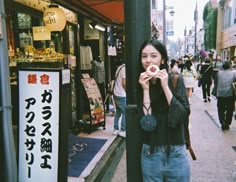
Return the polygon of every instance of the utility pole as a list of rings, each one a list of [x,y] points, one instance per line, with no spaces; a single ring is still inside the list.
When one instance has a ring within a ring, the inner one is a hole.
[[[127,168],[127,181],[130,182],[134,181],[137,182],[142,182],[141,161],[142,136],[142,132],[139,123],[139,119],[140,119],[137,115],[138,110],[137,105],[137,99],[138,95],[137,91],[139,74],[138,75],[139,55],[139,50],[143,42],[151,38],[151,24],[150,1],[144,0],[125,0],[124,10],[125,14],[125,46],[127,51],[125,52],[126,68],[126,81],[127,85],[126,90],[127,99],[126,118],[126,136]],[[146,16],[140,16],[140,12],[143,12],[141,13]]]
[[[4,165],[4,170],[0,172],[0,178],[2,173],[4,173],[3,176],[3,181],[8,182],[16,182],[17,180],[17,170],[16,155],[15,151],[13,134],[12,123],[11,98],[10,93],[11,93],[9,77],[8,55],[7,48],[7,43],[6,20],[6,16],[5,11],[4,0],[0,0],[0,56],[0,90],[0,125],[1,133],[0,138],[1,142],[0,143],[3,143],[2,148],[1,150],[4,151],[4,160],[0,162],[5,164]]]
[[[186,55],[186,45],[187,47],[186,42],[187,30],[185,25],[184,34],[184,55]]]
[[[198,16],[197,4],[196,2],[196,7],[194,13],[195,28],[195,32],[194,47],[194,55],[196,61],[197,51],[197,30]]]
[[[163,44],[166,45],[166,0],[163,0]]]

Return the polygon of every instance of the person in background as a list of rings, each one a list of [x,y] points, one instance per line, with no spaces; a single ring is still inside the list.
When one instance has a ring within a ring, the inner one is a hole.
[[[175,74],[179,74],[178,63],[175,59],[172,59],[170,63],[170,71],[168,72]]]
[[[114,119],[114,128],[113,135],[118,135],[122,137],[126,137],[126,127],[125,114],[126,104],[127,106],[126,99],[126,74],[125,65],[123,62],[117,69],[115,75],[116,79],[114,81],[114,94],[113,96],[115,104],[116,110],[115,116]],[[121,117],[121,125],[119,128],[119,121]]]
[[[214,52],[210,51],[208,55],[208,59],[210,60],[210,64],[212,64],[214,61]]]
[[[232,120],[233,113],[234,111],[235,99],[235,95],[234,95],[232,83],[236,81],[236,72],[231,69],[231,62],[229,61],[225,61],[223,64],[223,70],[220,70],[217,75],[216,80],[216,90],[217,104],[218,114],[219,120],[221,124],[221,129],[224,130],[229,130]]]
[[[223,62],[221,58],[221,56],[222,55],[218,54],[217,53],[215,61],[212,63],[213,67],[213,78],[215,81],[216,74],[217,76],[218,71],[223,69]]]
[[[202,63],[203,63],[205,58],[204,57],[200,57],[199,60],[199,62],[196,66],[196,72],[199,73],[200,73]]]
[[[234,57],[231,57],[231,61],[232,67],[235,71],[236,69],[236,56],[232,56]]]
[[[195,81],[196,72],[195,68],[194,68],[191,60],[187,58],[187,60],[185,62],[185,68],[184,68],[182,73],[184,80],[184,82],[186,89],[187,96],[189,100],[189,103],[191,103],[191,98],[194,87]]]
[[[232,57],[231,58],[232,69],[236,72],[236,56],[234,56]],[[235,103],[234,116],[235,121],[236,119],[236,101]]]
[[[180,75],[177,81],[177,86],[174,94],[172,81],[174,80],[168,73],[168,68],[167,59],[168,61],[167,51],[164,45],[159,40],[148,40],[143,43],[139,52],[139,82],[137,91],[138,95],[137,99],[139,99],[138,103],[139,113],[137,113],[141,119],[144,115],[151,114],[158,121],[157,125],[153,131],[148,131],[142,130],[142,137],[143,141],[141,153],[141,165],[143,180],[145,182],[155,181],[162,182],[167,181],[190,182],[190,167],[186,148],[185,144],[184,129],[185,124],[187,123],[190,112],[190,108],[186,94],[182,76]],[[160,70],[156,75],[151,77],[147,69],[149,65],[154,65],[158,66]]]
[[[209,58],[205,58],[205,61],[202,63],[200,73],[202,77],[201,79],[202,83],[202,90],[203,98],[204,102],[209,102],[211,101],[210,97],[211,93],[211,88],[213,76],[213,68],[211,64],[210,64],[211,62]]]
[[[105,73],[104,62],[102,61],[100,56],[98,56],[98,58],[96,60],[92,61],[92,73],[93,77],[95,80],[97,84],[101,94],[103,101],[104,103],[105,95]]]
[[[178,62],[179,73],[182,73],[185,65],[184,61],[181,57],[180,59],[179,57]]]

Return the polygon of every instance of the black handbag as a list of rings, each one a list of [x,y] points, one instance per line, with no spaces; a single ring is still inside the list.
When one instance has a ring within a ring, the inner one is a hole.
[[[201,77],[198,81],[198,87],[201,87],[202,85],[202,79]]]
[[[216,98],[216,87],[215,84],[212,90],[211,95],[215,96]]]

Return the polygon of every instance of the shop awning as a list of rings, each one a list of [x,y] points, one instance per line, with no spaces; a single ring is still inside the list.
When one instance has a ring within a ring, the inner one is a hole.
[[[80,0],[89,6],[91,8],[102,14],[104,16],[111,20],[113,22],[120,24],[120,23],[124,23],[124,0]]]
[[[55,0],[55,1],[64,6],[69,8],[70,9],[85,15],[92,18],[96,18],[108,23],[121,24],[125,23],[124,22],[124,0]]]

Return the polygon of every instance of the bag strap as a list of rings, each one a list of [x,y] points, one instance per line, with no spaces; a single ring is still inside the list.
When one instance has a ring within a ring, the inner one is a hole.
[[[203,76],[211,67],[211,65],[209,65],[209,66],[204,72],[202,75]]]
[[[179,77],[179,75],[175,74],[173,80],[173,86],[174,92],[176,89],[177,85],[177,81]]]
[[[125,65],[122,65],[117,72],[115,76],[115,79],[113,80],[116,80],[121,70]]]
[[[185,132],[186,146],[189,151],[191,156],[193,160],[196,160],[196,157],[193,150],[191,146],[190,134],[188,126],[188,125],[189,124],[185,125]],[[175,74],[173,80],[173,85],[174,93],[177,87],[177,81],[179,77],[179,75]]]
[[[119,74],[122,68],[126,66],[124,65],[120,66],[120,67],[115,76],[114,82],[112,90],[113,93],[114,90],[116,81]]]

